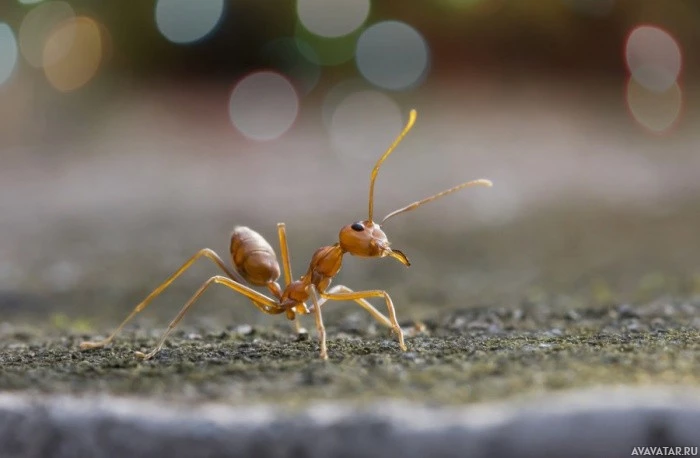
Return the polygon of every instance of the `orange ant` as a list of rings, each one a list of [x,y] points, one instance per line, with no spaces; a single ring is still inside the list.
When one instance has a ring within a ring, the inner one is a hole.
[[[326,333],[321,313],[321,306],[327,301],[353,301],[365,309],[373,318],[396,333],[400,350],[407,351],[402,330],[397,320],[395,310],[389,294],[382,290],[354,291],[341,284],[328,289],[332,280],[340,271],[343,257],[346,253],[361,257],[392,257],[407,267],[411,263],[401,251],[390,248],[390,244],[380,225],[392,217],[412,210],[424,204],[464,188],[476,185],[492,186],[491,180],[479,179],[463,183],[389,213],[379,225],[373,221],[373,197],[375,180],[381,165],[413,126],[416,119],[416,110],[411,110],[408,122],[399,135],[379,159],[371,172],[369,195],[369,214],[367,220],[355,222],[341,228],[338,243],[317,249],[313,255],[307,272],[293,282],[284,222],[277,225],[285,283],[283,290],[277,282],[280,275],[280,269],[274,249],[261,235],[247,227],[236,226],[231,234],[230,250],[235,271],[230,270],[215,252],[206,248],[199,251],[141,302],[108,338],[98,342],[84,342],[79,345],[82,350],[97,348],[108,345],[122,328],[138,313],[145,309],[151,301],[159,295],[200,257],[206,257],[215,263],[226,275],[211,277],[195,292],[172,321],[154,349],[149,353],[136,352],[137,357],[149,359],[159,352],[168,336],[195,302],[209,286],[215,283],[221,284],[249,298],[261,312],[272,315],[283,314],[293,321],[298,334],[306,334],[295,315],[314,314],[320,342],[320,357],[327,360]],[[388,318],[369,303],[366,298],[384,298],[388,312]],[[245,282],[258,287],[267,287],[274,298],[265,295],[245,285]],[[305,303],[310,300],[311,308]]]

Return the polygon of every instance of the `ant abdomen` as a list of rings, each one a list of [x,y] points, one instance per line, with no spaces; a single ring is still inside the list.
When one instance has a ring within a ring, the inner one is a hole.
[[[256,286],[265,286],[272,282],[275,282],[280,276],[280,269],[275,252],[269,243],[260,234],[249,228],[244,226],[236,226],[231,234],[230,251],[236,271],[249,283]]]

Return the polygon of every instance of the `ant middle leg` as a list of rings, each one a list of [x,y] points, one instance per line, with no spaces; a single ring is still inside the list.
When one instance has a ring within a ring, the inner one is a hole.
[[[277,224],[280,247],[280,252],[282,263],[285,280],[285,288],[291,283],[293,277],[292,276],[291,265],[287,240],[286,233],[286,227],[285,223],[279,223]],[[293,320],[294,329],[299,337],[305,337],[308,335],[308,331],[302,326],[297,315]]]

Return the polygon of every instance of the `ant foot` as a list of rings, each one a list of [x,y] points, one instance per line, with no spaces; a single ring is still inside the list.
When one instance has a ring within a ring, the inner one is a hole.
[[[142,360],[148,360],[152,358],[154,356],[155,352],[150,352],[152,353],[146,354],[144,353],[139,351],[135,351],[134,354],[135,357]]]
[[[84,341],[79,344],[80,351],[81,350],[89,350],[103,347],[104,345],[100,342],[96,342]]]

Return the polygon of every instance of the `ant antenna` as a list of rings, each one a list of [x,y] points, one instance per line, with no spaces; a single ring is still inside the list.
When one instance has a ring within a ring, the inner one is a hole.
[[[369,216],[368,220],[372,223],[373,213],[373,203],[374,185],[380,166],[384,161],[393,151],[413,126],[416,119],[417,113],[415,109],[411,109],[408,122],[400,133],[386,151],[379,159],[372,170],[370,181],[369,200]]]
[[[489,179],[478,179],[463,183],[416,202],[414,202],[406,206],[392,212],[385,216],[381,223],[382,224],[390,218],[401,213],[410,211],[424,204],[435,200],[441,197],[467,187],[476,186],[482,186],[491,187],[493,184]]]

